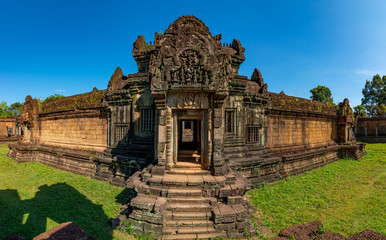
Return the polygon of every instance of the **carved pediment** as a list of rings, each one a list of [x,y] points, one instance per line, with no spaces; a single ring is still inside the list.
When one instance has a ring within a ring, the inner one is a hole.
[[[237,53],[233,48],[222,46],[220,42],[221,37],[213,37],[203,22],[194,16],[186,16],[178,18],[173,24],[172,23],[163,35],[157,33],[151,54],[149,66],[149,71],[151,79],[151,91],[163,91],[171,89],[187,88],[192,89],[199,89],[216,91],[217,90],[227,90],[229,81],[232,77],[232,55]]]

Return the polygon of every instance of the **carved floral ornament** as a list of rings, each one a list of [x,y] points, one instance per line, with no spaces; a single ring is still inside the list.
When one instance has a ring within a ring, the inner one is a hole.
[[[167,97],[167,104],[170,108],[191,109],[205,109],[209,108],[209,100],[207,95],[198,93],[169,93]]]

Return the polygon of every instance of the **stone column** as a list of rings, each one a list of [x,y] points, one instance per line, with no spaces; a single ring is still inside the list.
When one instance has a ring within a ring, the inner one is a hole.
[[[223,116],[224,114],[224,99],[215,99],[214,103],[213,116],[213,145],[212,149],[213,153],[213,174],[216,176],[223,175],[224,171],[223,170],[224,163],[223,148],[223,140],[225,120]]]
[[[207,144],[208,142],[207,151],[207,158],[209,169],[213,167],[211,165],[212,161],[212,152],[213,146],[212,125],[213,120],[212,122],[213,113],[212,109],[209,109],[206,116],[207,122]],[[206,123],[202,122],[202,126],[203,125]]]
[[[107,146],[110,147],[111,147],[112,139],[111,140],[112,136],[112,129],[111,112],[111,107],[108,107],[107,110],[107,117],[108,123],[107,128],[108,126],[108,131],[107,142],[108,140]]]
[[[166,169],[169,169],[174,165],[173,160],[173,153],[172,155],[173,147],[173,139],[172,141],[173,136],[172,115],[172,109],[168,108],[167,107],[166,118]]]
[[[165,154],[167,138],[167,123],[166,119],[167,111],[165,101],[165,99],[158,99],[160,100],[155,100],[156,115],[155,130],[154,147],[155,145],[155,158],[158,162],[158,165],[164,167],[166,164],[166,154]]]

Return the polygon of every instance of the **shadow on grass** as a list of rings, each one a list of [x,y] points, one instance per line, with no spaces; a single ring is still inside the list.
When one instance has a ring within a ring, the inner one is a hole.
[[[122,205],[128,204],[131,200],[131,199],[135,197],[135,191],[134,193],[131,189],[125,188],[122,192],[115,197],[117,203],[121,204]]]
[[[88,199],[74,188],[66,183],[58,183],[50,186],[46,185],[40,186],[38,191],[33,199],[21,200],[18,191],[13,189],[0,190],[0,240],[10,235],[20,235],[26,239],[30,239],[42,233],[58,224],[71,221],[77,223],[91,236],[101,240],[105,239],[107,240],[112,239],[112,231],[108,224],[109,219],[105,214],[101,205],[94,204]]]

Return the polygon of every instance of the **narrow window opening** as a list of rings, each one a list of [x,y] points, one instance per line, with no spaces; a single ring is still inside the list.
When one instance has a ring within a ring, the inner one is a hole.
[[[235,110],[226,110],[225,114],[226,122],[226,132],[229,133],[233,133],[234,135],[235,131]]]
[[[250,143],[259,143],[260,138],[259,133],[259,127],[254,126],[250,126],[249,128],[248,126],[247,135],[247,142]]]
[[[153,131],[153,129],[154,123],[153,125],[154,119],[154,112],[152,108],[142,108],[141,111],[141,130],[145,132],[149,131]]]

